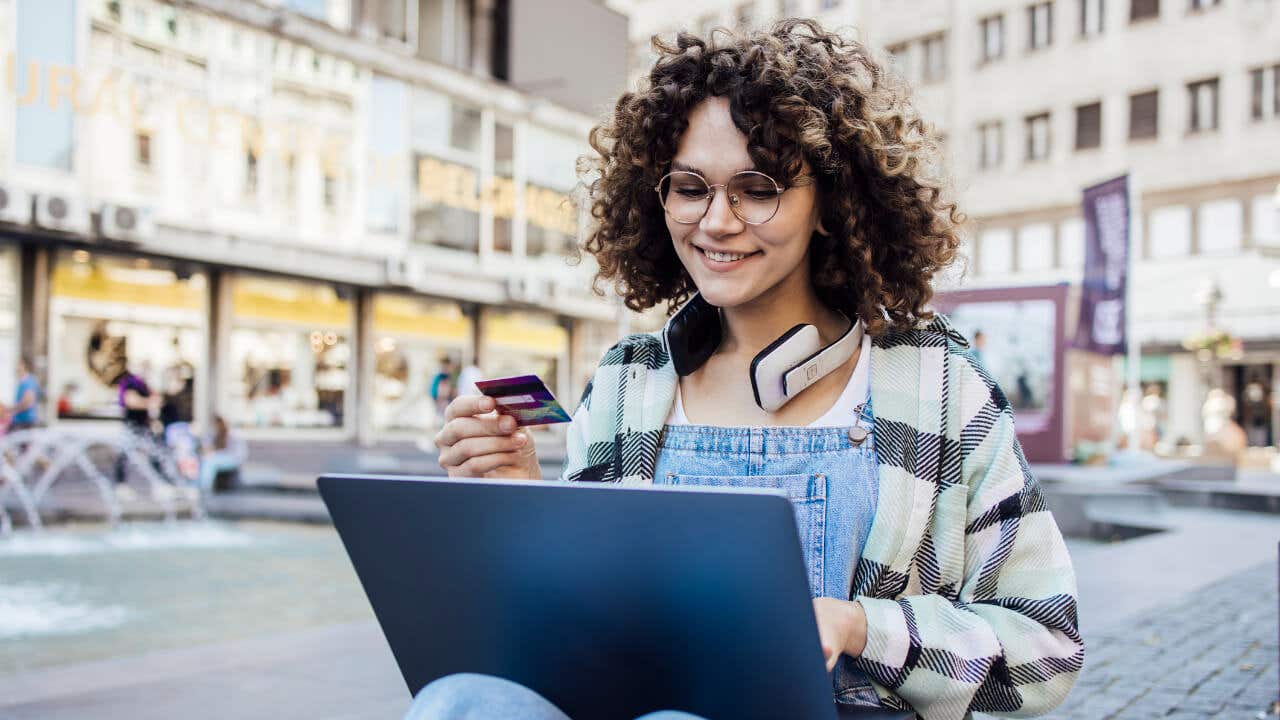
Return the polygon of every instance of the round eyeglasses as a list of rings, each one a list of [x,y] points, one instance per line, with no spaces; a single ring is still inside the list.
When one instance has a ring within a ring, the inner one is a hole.
[[[687,171],[673,171],[664,176],[655,188],[665,212],[676,222],[682,224],[696,224],[704,217],[712,202],[717,188],[723,188],[731,210],[736,217],[749,225],[761,225],[773,218],[780,206],[780,199],[786,189],[769,176],[757,171],[741,171],[732,176],[726,184],[710,184],[698,173]],[[800,176],[796,180],[807,180],[807,176]]]

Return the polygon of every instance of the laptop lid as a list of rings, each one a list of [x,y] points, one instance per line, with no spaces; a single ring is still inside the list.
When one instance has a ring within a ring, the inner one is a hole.
[[[465,671],[499,676],[533,688],[576,720],[634,717],[660,709],[677,709],[713,718],[834,718],[831,679],[825,672],[792,507],[783,493],[771,491],[332,475],[319,478],[320,491],[412,694],[439,677]]]

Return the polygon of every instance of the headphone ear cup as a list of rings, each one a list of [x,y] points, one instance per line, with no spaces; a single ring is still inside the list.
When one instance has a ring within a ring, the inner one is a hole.
[[[815,326],[807,324],[798,324],[757,354],[751,364],[750,372],[754,398],[758,406],[767,412],[775,412],[789,400],[785,390],[784,380],[786,373],[801,363],[820,349],[820,336]]]
[[[709,304],[699,295],[695,295],[669,320],[663,332],[677,375],[684,376],[692,374],[705,363],[720,345],[723,331],[718,308]]]

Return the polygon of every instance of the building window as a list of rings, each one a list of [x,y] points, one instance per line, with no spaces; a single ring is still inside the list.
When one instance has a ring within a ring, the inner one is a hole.
[[[514,203],[514,188],[513,179],[515,139],[513,125],[499,122],[494,125],[494,178],[488,200],[493,213],[493,249],[498,252],[512,253]]]
[[[1198,253],[1203,254],[1229,254],[1237,252],[1241,249],[1243,240],[1243,215],[1244,205],[1239,199],[1225,199],[1205,203],[1199,206],[1196,213],[1198,242]]]
[[[149,170],[153,168],[152,155],[152,137],[150,133],[145,131],[138,131],[135,135],[135,160],[137,165],[142,169]]]
[[[476,153],[480,152],[481,120],[481,113],[479,109],[453,103],[451,107],[450,144],[452,148],[466,152]]]
[[[1020,228],[1017,233],[1017,251],[1018,271],[1043,271],[1055,267],[1053,227],[1051,223],[1034,223]]]
[[[334,210],[337,208],[338,186],[338,179],[335,173],[327,169],[323,174],[322,187],[322,196],[323,204],[326,210]]]
[[[1075,149],[1080,150],[1098,148],[1101,144],[1101,115],[1102,107],[1100,101],[1076,107],[1076,126]]]
[[[1251,71],[1251,111],[1250,115],[1253,120],[1261,120],[1280,117],[1280,63],[1267,68],[1257,68]]]
[[[1193,11],[1205,10],[1217,6],[1221,5],[1221,0],[1190,0],[1190,9]]]
[[[1029,43],[1029,49],[1034,50],[1047,48],[1052,43],[1052,2],[1041,2],[1028,7]]]
[[[323,21],[327,20],[327,0],[287,0],[286,5],[289,9],[312,18]]]
[[[996,15],[980,19],[980,32],[982,40],[982,62],[991,62],[1004,57],[1004,28],[1003,15]]]
[[[980,124],[978,128],[979,152],[978,162],[980,169],[987,170],[998,168],[1002,162],[1002,123],[997,121]]]
[[[1012,230],[1004,228],[986,230],[982,232],[979,239],[978,256],[978,269],[981,275],[988,276],[1000,276],[1014,271],[1014,235]]]
[[[735,11],[736,22],[738,27],[745,30],[751,29],[754,25],[754,3],[750,2],[740,4]]]
[[[258,153],[254,147],[250,146],[245,148],[244,191],[245,195],[252,197],[257,195],[259,175],[259,157]]]
[[[946,51],[945,34],[938,34],[925,38],[922,42],[924,49],[925,62],[923,79],[925,83],[944,80],[946,76]]]
[[[909,81],[913,81],[911,69],[911,47],[909,43],[900,43],[886,48],[890,56],[890,62],[897,70],[901,77]]]
[[[1154,18],[1158,18],[1160,11],[1160,4],[1159,0],[1131,0],[1130,9],[1130,22]]]
[[[1150,212],[1149,231],[1146,236],[1149,249],[1149,257],[1156,258],[1181,257],[1189,255],[1191,251],[1191,212],[1188,206],[1179,205],[1155,208]]]
[[[362,24],[367,34],[411,44],[416,41],[417,27],[416,18],[417,3],[413,4],[412,9],[409,0],[384,0],[380,2],[364,3]]]
[[[1085,37],[1094,37],[1100,35],[1104,28],[1105,0],[1080,0],[1080,36]]]
[[[1031,162],[1042,161],[1048,159],[1050,144],[1050,113],[1041,113],[1027,117],[1025,121],[1026,129],[1026,161]]]
[[[1188,83],[1188,93],[1190,110],[1189,121],[1189,132],[1196,133],[1216,130],[1218,126],[1218,78]]]
[[[800,13],[800,4],[799,0],[782,0],[780,6],[780,13],[783,18],[797,17]]]
[[[296,203],[296,172],[297,168],[296,155],[291,151],[287,150],[276,156],[275,172],[273,176],[273,188],[278,202],[289,210],[293,210]]]
[[[821,0],[821,9],[825,11],[837,8],[840,4],[840,0]]]
[[[1154,90],[1131,95],[1129,99],[1129,138],[1133,140],[1155,138],[1158,134],[1158,91]]]
[[[285,167],[286,178],[285,185],[285,192],[286,200],[289,205],[296,203],[297,195],[297,158],[295,154],[291,152],[286,156]]]

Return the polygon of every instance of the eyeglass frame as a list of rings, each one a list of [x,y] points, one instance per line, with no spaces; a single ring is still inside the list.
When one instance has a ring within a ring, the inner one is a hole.
[[[774,186],[777,202],[773,212],[768,218],[759,222],[751,222],[740,215],[733,201],[729,200],[730,212],[743,223],[754,226],[764,225],[774,218],[781,206],[780,198],[786,191],[795,187],[810,184],[813,175],[797,175],[788,185],[784,186],[771,176],[756,170],[744,170],[734,173],[728,182],[712,184],[700,173],[688,170],[672,170],[661,177],[654,189],[665,214],[671,217],[673,221],[683,225],[693,225],[701,222],[714,202],[717,188],[724,188],[727,195],[727,186],[740,175],[758,175],[770,181]],[[702,214],[695,220],[688,221],[680,220],[668,210],[662,196],[662,184],[674,174],[688,174],[699,178],[708,188],[707,202]],[[799,184],[797,180],[807,181]]]

